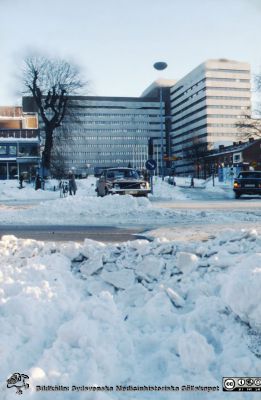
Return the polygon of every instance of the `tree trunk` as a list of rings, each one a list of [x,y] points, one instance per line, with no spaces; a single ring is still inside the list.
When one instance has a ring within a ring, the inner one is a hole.
[[[53,145],[53,134],[54,130],[52,127],[48,126],[46,126],[45,129],[45,145],[43,153],[43,167],[49,170],[50,169],[51,161],[51,153]]]

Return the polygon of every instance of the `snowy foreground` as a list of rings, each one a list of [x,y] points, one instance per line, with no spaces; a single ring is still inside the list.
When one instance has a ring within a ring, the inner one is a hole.
[[[160,400],[211,399],[257,399],[259,393],[222,393],[222,377],[257,377],[261,375],[261,234],[260,223],[261,211],[258,202],[255,207],[239,201],[234,207],[232,187],[213,186],[211,182],[194,181],[196,186],[204,185],[205,189],[186,189],[188,181],[180,179],[175,187],[159,180],[155,182],[154,195],[144,199],[118,195],[96,198],[95,179],[78,181],[77,195],[60,198],[59,191],[50,190],[55,182],[50,183],[48,191],[36,190],[28,184],[21,191],[15,181],[0,181],[0,225],[7,225],[116,225],[120,226],[141,225],[150,229],[147,235],[152,241],[139,240],[117,244],[104,244],[86,239],[83,243],[58,243],[19,239],[13,236],[3,236],[0,242],[0,326],[1,330],[0,353],[0,400],[17,399],[16,388],[7,388],[6,380],[15,372],[28,375],[29,388],[23,388],[22,397],[34,400],[86,400],[156,399]],[[229,200],[230,208],[225,209],[204,208],[208,199]],[[193,208],[193,196],[200,196],[206,200],[202,208]],[[185,204],[185,208],[177,208],[178,204]]]
[[[261,236],[255,231],[242,231],[228,230],[221,235],[205,242],[178,243],[162,239],[155,239],[151,242],[140,240],[114,245],[107,245],[88,240],[81,244],[70,242],[66,244],[46,243],[6,236],[0,242],[1,269],[0,274],[0,322],[1,330],[0,353],[0,396],[1,400],[18,399],[15,388],[6,389],[6,380],[14,372],[28,374],[30,386],[21,397],[31,399],[79,399],[83,400],[138,399],[257,399],[259,393],[222,393],[222,376],[261,376]],[[133,386],[174,387],[176,391],[133,391]],[[63,390],[35,392],[37,386],[43,389],[54,385]],[[182,391],[182,385],[195,385],[200,391]],[[114,391],[96,391],[94,388],[106,386]],[[116,385],[126,387],[126,391],[116,391]],[[209,392],[200,390],[208,386]]]

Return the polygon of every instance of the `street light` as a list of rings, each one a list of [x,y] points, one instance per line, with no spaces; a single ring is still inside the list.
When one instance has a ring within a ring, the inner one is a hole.
[[[163,165],[164,161],[164,148],[163,129],[163,99],[162,92],[162,88],[161,84],[159,88],[160,90],[160,126],[161,146],[161,168],[162,182],[164,179],[164,169]],[[153,66],[155,69],[160,71],[166,69],[167,67],[167,63],[163,62],[155,62]]]

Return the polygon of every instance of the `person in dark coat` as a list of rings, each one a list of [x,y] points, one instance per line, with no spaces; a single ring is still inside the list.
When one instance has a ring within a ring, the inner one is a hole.
[[[39,175],[36,176],[35,185],[35,190],[41,189],[41,179]]]
[[[19,188],[22,189],[23,188],[23,184],[24,178],[23,174],[20,174],[19,179]]]
[[[77,184],[76,186],[75,176],[71,173],[69,173],[69,193],[70,195],[74,194],[75,196],[77,189]]]

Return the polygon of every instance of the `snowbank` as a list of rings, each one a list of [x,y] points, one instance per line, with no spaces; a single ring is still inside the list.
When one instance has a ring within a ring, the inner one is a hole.
[[[219,181],[218,177],[215,177],[214,182],[214,186],[213,184],[213,180],[212,178],[208,178],[205,182],[205,189],[206,191],[215,193],[220,194],[224,196],[224,198],[234,198],[233,185],[233,181],[227,183],[219,182]]]
[[[197,223],[206,225],[206,221],[213,223],[247,221],[257,221],[261,211],[249,212],[242,212],[232,208],[228,213],[221,212],[200,210],[191,206],[191,199],[199,197],[207,200],[206,194],[209,189],[186,189],[176,186],[172,186],[158,179],[154,187],[154,196],[150,195],[149,198],[114,195],[107,196],[103,198],[95,196],[95,178],[90,178],[77,181],[78,190],[76,196],[60,197],[59,190],[39,190],[35,191],[31,184],[22,189],[17,188],[15,181],[0,181],[0,225],[7,225],[15,224],[22,225],[108,225],[121,226],[125,224],[135,226],[140,225],[151,226],[181,224],[193,225]],[[228,191],[216,186],[216,198],[223,199],[230,196]],[[181,204],[186,202],[186,208],[172,207],[165,202],[175,200]],[[51,189],[56,182],[51,182],[47,185]],[[158,200],[162,200],[161,205]]]
[[[108,392],[96,393],[80,392],[55,392],[55,399],[161,399],[224,399],[222,392],[222,376],[259,376],[261,368],[260,351],[261,327],[261,236],[254,231],[236,231],[230,230],[207,242],[192,242],[180,244],[163,239],[156,239],[152,242],[141,240],[108,246],[86,239],[83,245],[74,243],[58,244],[19,239],[12,236],[5,236],[0,243],[1,268],[0,277],[0,318],[1,334],[0,397],[4,400],[18,398],[14,390],[6,389],[6,379],[14,372],[20,371],[30,376],[30,399],[50,399],[54,394],[49,392],[35,393],[35,385],[99,385],[168,385],[180,386],[188,385],[219,386],[220,391],[211,393],[174,392]],[[242,395],[237,392],[236,399],[257,398],[250,393]]]
[[[156,199],[166,200],[170,199],[175,200],[185,200],[189,198],[188,196],[183,193],[182,192],[181,188],[169,184],[165,181],[162,181],[160,177],[154,179],[153,195],[149,195],[149,197],[158,198]]]

